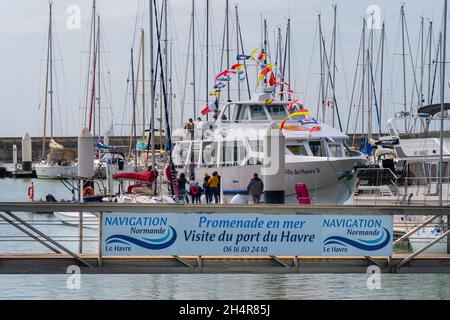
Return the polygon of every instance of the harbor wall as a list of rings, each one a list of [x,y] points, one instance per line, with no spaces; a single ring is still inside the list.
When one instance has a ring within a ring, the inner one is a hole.
[[[17,145],[18,160],[19,164],[22,160],[22,137],[0,137],[0,162],[8,163],[12,163],[13,159],[13,145]],[[113,136],[109,137],[110,145],[115,147],[115,150],[122,152],[127,152],[130,144],[130,136]],[[42,160],[42,147],[43,139],[40,137],[32,137],[32,157],[34,162]],[[78,137],[55,137],[54,139],[60,144],[69,149],[77,150]],[[155,143],[159,149],[160,141],[159,137],[155,136]],[[47,143],[46,152],[48,152],[48,144],[51,139],[47,139],[46,142]]]

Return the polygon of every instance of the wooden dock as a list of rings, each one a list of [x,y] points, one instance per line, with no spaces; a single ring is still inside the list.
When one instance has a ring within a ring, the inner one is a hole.
[[[186,274],[205,273],[209,274],[226,273],[250,273],[254,274],[275,273],[284,274],[288,273],[313,274],[320,274],[367,273],[367,268],[372,265],[379,265],[381,273],[418,273],[422,274],[441,273],[450,273],[450,255],[421,255],[400,268],[396,270],[395,266],[408,256],[407,254],[397,254],[392,257],[390,267],[388,258],[344,257],[300,257],[296,260],[292,257],[203,257],[184,257],[180,258],[170,257],[104,257],[100,268],[96,254],[80,254],[79,256],[92,266],[87,268],[70,256],[65,254],[0,254],[0,274],[65,274],[69,266],[76,265],[80,266],[82,274]]]
[[[165,212],[187,214],[226,214],[232,217],[238,214],[280,214],[308,216],[313,215],[359,216],[363,215],[384,216],[389,215],[450,216],[450,208],[446,207],[370,206],[312,206],[264,205],[252,206],[230,205],[172,205],[150,204],[52,203],[0,203],[0,217],[10,226],[19,230],[36,242],[56,253],[38,254],[0,253],[0,274],[65,274],[69,266],[78,265],[84,274],[157,274],[176,273],[181,274],[204,273],[301,273],[306,274],[321,273],[325,274],[344,273],[367,273],[369,266],[377,265],[382,273],[450,273],[450,254],[440,255],[429,255],[420,250],[414,254],[408,253],[400,254],[394,253],[392,257],[340,257],[318,256],[309,257],[265,256],[256,257],[248,256],[190,256],[186,257],[168,256],[149,256],[115,257],[104,255],[99,241],[99,251],[95,253],[80,253],[69,250],[52,238],[52,234],[45,234],[26,221],[13,214],[15,212],[89,212],[102,214],[106,212],[115,213],[135,213],[158,214]],[[82,227],[79,227],[78,249],[82,251],[83,236]],[[100,224],[98,239],[102,239],[102,229]],[[442,237],[448,236],[446,232]]]

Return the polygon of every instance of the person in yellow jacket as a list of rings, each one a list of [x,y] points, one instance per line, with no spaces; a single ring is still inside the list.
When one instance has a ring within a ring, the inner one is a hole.
[[[208,180],[208,185],[214,198],[215,204],[218,204],[219,202],[219,180],[217,172],[214,172],[212,177]]]

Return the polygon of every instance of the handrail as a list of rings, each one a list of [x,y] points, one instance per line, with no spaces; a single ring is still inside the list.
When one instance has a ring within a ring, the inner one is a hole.
[[[253,214],[291,214],[314,215],[394,215],[425,216],[433,215],[440,216],[450,216],[450,207],[422,206],[357,206],[353,205],[345,206],[319,206],[315,205],[311,206],[287,205],[260,205],[256,206],[234,205],[229,204],[223,205],[161,204],[131,204],[109,203],[69,203],[61,202],[57,203],[37,202],[30,203],[6,202],[0,202],[0,210],[6,210],[14,212],[106,212],[129,213],[161,213],[165,212],[176,213],[200,213]]]

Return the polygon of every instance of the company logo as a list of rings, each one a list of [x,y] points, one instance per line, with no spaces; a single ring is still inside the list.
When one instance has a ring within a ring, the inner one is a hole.
[[[125,235],[113,235],[109,237],[105,241],[107,245],[115,244],[130,245],[134,245],[150,250],[161,250],[169,247],[174,244],[177,238],[177,233],[175,229],[170,225],[168,230],[167,228],[167,234],[160,238],[155,239],[143,238],[140,239]]]
[[[366,240],[358,239],[358,241],[353,240],[345,237],[339,236],[335,236],[329,237],[323,241],[325,246],[332,245],[336,245],[345,247],[350,246],[361,250],[370,251],[376,251],[381,249],[385,247],[390,243],[391,237],[389,231],[384,227],[383,230],[379,238],[372,240]]]

